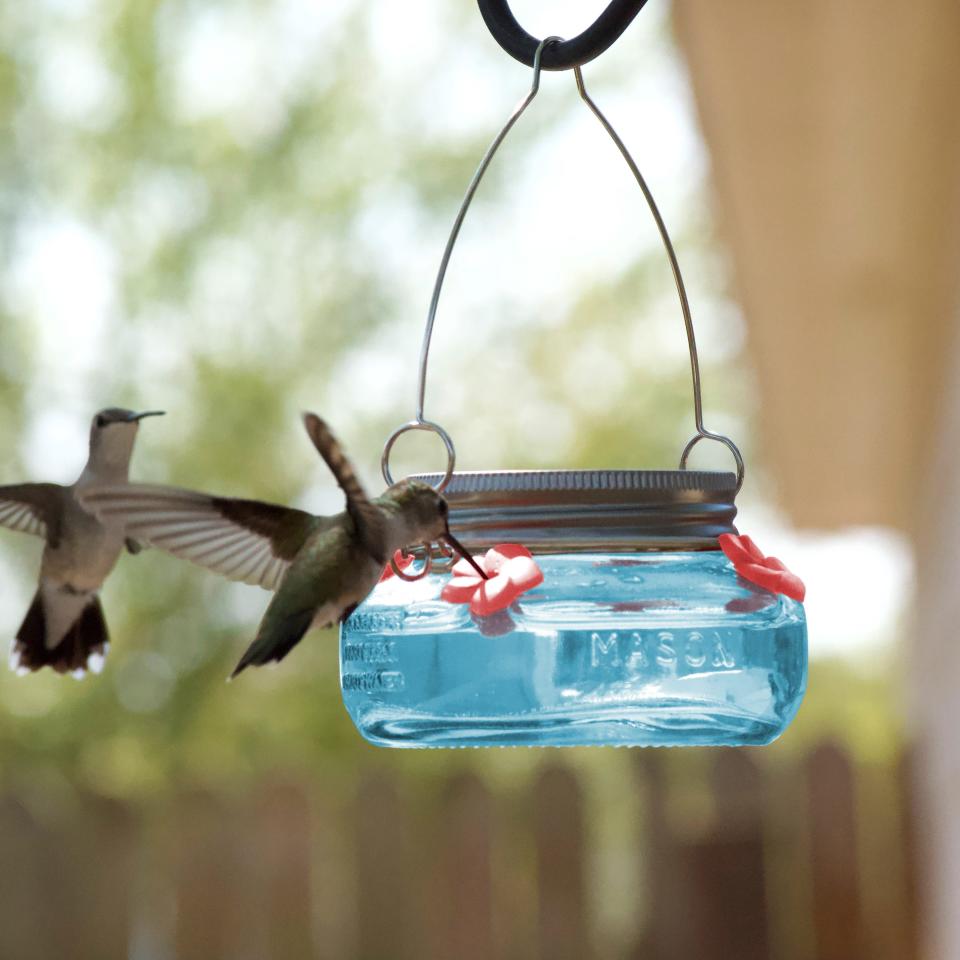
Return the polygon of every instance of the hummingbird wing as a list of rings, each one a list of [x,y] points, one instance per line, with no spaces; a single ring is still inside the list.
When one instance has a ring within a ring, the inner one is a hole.
[[[320,518],[306,512],[258,501],[218,497],[178,488],[155,485],[126,484],[110,487],[98,487],[81,494],[81,502],[103,520],[112,519],[120,520],[128,537],[204,567],[231,579],[275,590],[310,534],[324,526],[336,523],[336,518]]]
[[[323,419],[312,413],[304,413],[304,423],[309,437],[331,471],[346,496],[348,514],[354,522],[359,540],[374,559],[384,565],[387,560],[387,553],[385,521],[381,510],[371,502],[341,446]]]
[[[63,499],[66,488],[54,483],[30,483],[16,485],[0,486],[0,525],[19,531],[45,538],[54,546],[59,541]]]

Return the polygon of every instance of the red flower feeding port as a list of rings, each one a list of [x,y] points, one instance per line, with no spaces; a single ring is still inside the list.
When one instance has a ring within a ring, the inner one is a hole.
[[[748,535],[721,534],[718,539],[724,553],[733,564],[738,574],[749,581],[774,593],[782,594],[798,602],[803,602],[805,595],[805,586],[802,580],[794,574],[777,558],[765,556]]]
[[[484,556],[475,558],[490,579],[483,580],[466,560],[460,560],[452,568],[453,577],[442,589],[441,598],[451,603],[468,603],[470,612],[481,617],[506,609],[518,596],[543,582],[543,575],[528,549],[519,544],[500,544],[488,550]]]

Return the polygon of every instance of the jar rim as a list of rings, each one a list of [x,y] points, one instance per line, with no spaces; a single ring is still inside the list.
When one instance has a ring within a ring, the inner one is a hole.
[[[474,550],[505,542],[519,542],[541,552],[608,550],[622,552],[659,550],[718,549],[717,536],[735,531],[737,479],[729,472],[670,470],[516,470],[454,473],[443,492],[450,506],[450,527],[455,536]],[[419,474],[412,478],[436,485],[442,474]]]
[[[609,490],[673,492],[696,490],[729,492],[732,502],[737,491],[736,473],[720,471],[612,469],[566,469],[544,470],[528,469],[454,472],[444,492],[448,496],[464,493]],[[444,475],[439,473],[414,474],[412,478],[433,484],[438,484]]]

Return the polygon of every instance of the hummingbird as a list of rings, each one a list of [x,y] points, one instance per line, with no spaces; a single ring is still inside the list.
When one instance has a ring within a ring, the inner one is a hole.
[[[393,484],[380,497],[370,500],[336,438],[322,418],[308,412],[302,417],[309,437],[345,495],[347,509],[331,517],[259,501],[221,497],[173,487],[140,484],[107,486],[85,492],[83,503],[105,521],[120,521],[130,537],[237,581],[275,591],[254,638],[231,675],[231,679],[250,666],[281,660],[296,646],[313,624],[322,628],[345,620],[374,588],[391,556],[410,543],[445,541],[486,577],[469,553],[449,532],[447,500],[429,484],[410,479]]]
[[[115,407],[99,411],[91,422],[88,460],[78,480],[69,486],[52,483],[30,483],[0,486],[0,525],[45,539],[36,594],[14,640],[10,656],[11,667],[21,674],[47,667],[82,678],[87,669],[99,673],[109,646],[108,631],[97,592],[115,565],[125,545],[132,554],[141,547],[120,528],[103,523],[81,505],[79,497],[87,489],[105,484],[121,485],[127,482],[129,466],[140,421],[146,417],[161,415],[161,411],[136,412]]]

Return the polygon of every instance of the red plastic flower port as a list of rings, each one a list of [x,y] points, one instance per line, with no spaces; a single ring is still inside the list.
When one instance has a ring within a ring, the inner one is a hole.
[[[405,554],[401,548],[395,552],[393,559],[398,569],[404,572],[414,561],[414,556]],[[378,582],[381,583],[395,576],[393,569],[390,563],[388,562]]]
[[[466,560],[462,559],[451,568],[453,575],[441,592],[441,598],[451,603],[469,603],[470,612],[479,617],[484,617],[507,608],[518,596],[543,582],[543,574],[526,548],[519,544],[501,544],[492,548],[482,557],[475,557],[476,561],[488,575],[489,579],[483,580]]]
[[[762,553],[749,536],[743,535],[721,534],[718,539],[720,546],[725,555],[730,559],[739,575],[771,592],[785,595],[799,602],[803,602],[805,595],[805,585],[799,577],[789,571],[781,561],[774,557],[767,557]]]

